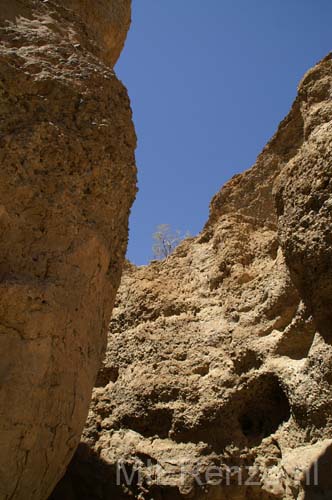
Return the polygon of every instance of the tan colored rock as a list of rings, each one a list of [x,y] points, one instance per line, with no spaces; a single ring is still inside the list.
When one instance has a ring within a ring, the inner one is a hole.
[[[91,38],[96,26],[85,27],[86,12],[72,11],[56,1],[13,0],[1,2],[0,17],[0,324],[0,500],[41,500],[47,498],[64,471],[77,445],[87,415],[92,389],[106,344],[106,330],[119,281],[127,242],[127,224],[130,207],[134,198],[136,174],[134,152],[136,141],[127,92],[112,70],[99,59],[95,49],[101,40]],[[110,2],[102,12],[103,38],[107,38],[106,22],[109,21],[111,42],[107,42],[105,59],[114,62],[121,49],[130,16],[130,2]],[[112,7],[126,10],[124,25],[118,15],[114,21]],[[99,14],[91,3],[90,11],[96,22]]]
[[[118,58],[123,47],[131,21],[131,0],[93,0],[93,8],[91,8],[91,0],[59,0],[59,2],[69,9],[76,10],[87,28],[89,36],[95,41],[93,48],[95,53],[108,64],[114,65]]]
[[[332,222],[332,145],[331,122],[332,109],[331,60],[329,56],[320,64],[307,73],[301,85],[300,94],[303,108],[306,112],[303,122],[303,145],[279,178],[276,188],[278,205],[280,239],[294,281],[301,290],[304,298],[318,325],[320,331],[329,344],[332,340]]]
[[[330,471],[332,427],[332,351],[330,329],[331,217],[329,202],[332,195],[331,173],[332,107],[332,57],[328,56],[304,77],[292,110],[250,170],[232,179],[213,199],[209,221],[201,234],[182,243],[168,259],[138,268],[128,263],[119,292],[110,329],[106,359],[98,377],[82,442],[65,478],[52,499],[107,500],[114,497],[167,499],[182,498],[221,500],[323,499],[331,496]],[[127,481],[133,469],[141,482]],[[315,463],[319,466],[319,484],[315,482]]]

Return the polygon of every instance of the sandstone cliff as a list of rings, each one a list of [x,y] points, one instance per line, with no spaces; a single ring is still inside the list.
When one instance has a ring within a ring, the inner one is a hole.
[[[128,264],[122,281],[110,327],[107,355],[98,377],[82,442],[64,480],[59,485],[54,498],[102,500],[118,498],[277,499],[331,498],[332,484],[329,469],[332,445],[332,348],[331,344],[332,278],[331,272],[332,196],[332,57],[328,56],[308,73],[301,82],[296,100],[290,112],[251,170],[233,178],[212,201],[209,221],[199,237],[185,240],[167,260],[139,268]],[[137,470],[129,485],[124,474],[117,475],[116,465],[121,460],[128,476]],[[319,487],[316,483],[316,463],[319,470]],[[211,466],[217,467],[217,471],[211,479]],[[223,472],[222,481],[216,474]]]
[[[127,241],[127,226],[129,211],[135,195],[136,172],[134,154],[136,140],[127,93],[111,68],[121,51],[130,21],[130,0],[99,0],[93,3],[73,0],[1,0],[0,15],[0,331],[1,354],[0,375],[0,499],[45,500],[62,475],[78,444],[87,414],[92,390],[106,344],[107,327],[120,278]]]

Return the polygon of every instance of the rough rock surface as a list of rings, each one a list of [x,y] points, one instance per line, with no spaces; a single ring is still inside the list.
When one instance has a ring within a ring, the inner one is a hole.
[[[251,170],[233,178],[212,201],[210,217],[202,233],[196,238],[185,240],[167,260],[138,268],[128,264],[122,281],[110,327],[107,355],[98,377],[82,442],[53,499],[106,500],[113,498],[135,498],[258,499],[311,499],[332,498],[332,481],[330,471],[332,452],[332,349],[331,341],[332,287],[331,261],[332,203],[332,57],[328,56],[306,75],[299,86],[298,96],[290,112]],[[139,472],[141,481],[126,482],[124,471],[130,476],[134,470]],[[117,472],[119,460],[126,468]]]
[[[136,141],[127,92],[114,73],[103,61],[114,63],[123,45],[130,18],[130,2],[121,0],[98,1],[98,8],[90,2],[23,0],[2,0],[0,11],[0,353],[0,499],[34,500],[47,498],[65,470],[78,444],[87,415],[93,386],[106,347],[107,327],[120,278],[127,241],[127,224],[130,207],[135,195],[136,174],[134,152]],[[99,16],[102,27],[98,37],[93,37]]]

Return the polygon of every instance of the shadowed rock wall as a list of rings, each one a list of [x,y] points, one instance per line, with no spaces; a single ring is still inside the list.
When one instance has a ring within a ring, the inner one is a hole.
[[[105,350],[107,327],[120,278],[126,248],[129,210],[135,196],[136,173],[134,153],[136,141],[127,92],[107,63],[114,64],[123,45],[130,20],[130,1],[91,2],[87,15],[87,3],[71,1],[1,0],[0,15],[0,353],[0,499],[42,500],[48,496],[63,473],[77,446],[87,414],[93,385]],[[98,19],[103,29],[97,30]]]

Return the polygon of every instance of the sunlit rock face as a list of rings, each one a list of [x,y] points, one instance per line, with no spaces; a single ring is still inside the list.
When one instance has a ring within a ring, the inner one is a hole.
[[[129,211],[135,195],[136,174],[134,154],[136,140],[127,93],[111,68],[122,48],[130,19],[130,1],[92,2],[87,16],[87,2],[20,0],[2,0],[0,12],[0,336],[1,353],[0,376],[0,499],[41,500],[47,498],[62,475],[76,448],[87,416],[91,393],[106,344],[107,327],[120,278],[127,241],[127,226]],[[95,36],[98,19],[104,28]]]
[[[301,82],[296,100],[289,114],[250,170],[232,179],[212,200],[209,220],[199,237],[186,239],[166,260],[143,267],[126,266],[109,331],[107,354],[97,379],[89,415],[81,443],[64,479],[51,499],[105,500],[113,497],[223,499],[298,499],[329,498],[332,490],[330,472],[332,427],[331,267],[332,125],[332,58],[328,56],[307,74]]]

